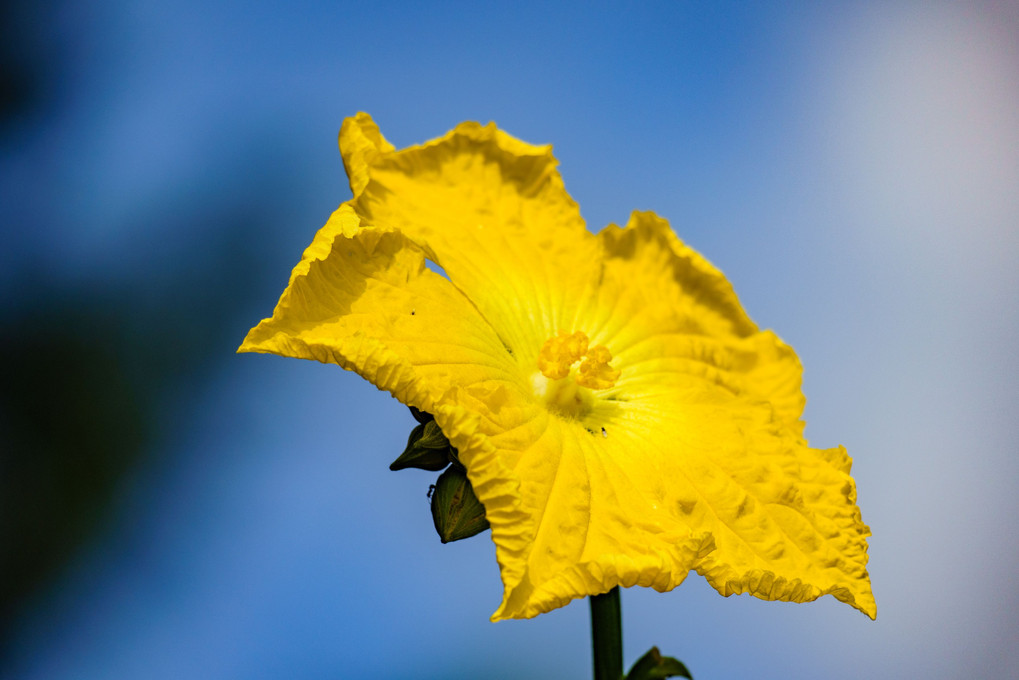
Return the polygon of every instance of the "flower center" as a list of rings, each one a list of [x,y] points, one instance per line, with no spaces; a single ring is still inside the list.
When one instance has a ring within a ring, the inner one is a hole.
[[[560,330],[556,335],[545,341],[539,353],[538,360],[539,375],[535,375],[535,391],[543,398],[549,407],[569,415],[580,417],[590,410],[592,399],[591,390],[602,390],[613,387],[621,372],[611,367],[612,353],[601,344],[590,348],[588,336],[580,331],[569,333]]]

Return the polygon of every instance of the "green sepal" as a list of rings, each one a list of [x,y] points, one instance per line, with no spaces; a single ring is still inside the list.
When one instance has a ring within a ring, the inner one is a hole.
[[[673,677],[683,677],[692,680],[692,676],[683,663],[674,658],[662,656],[657,647],[652,647],[646,654],[637,661],[626,676],[624,680],[655,680]]]
[[[485,516],[485,509],[476,496],[464,470],[459,466],[453,465],[441,474],[437,480],[431,495],[431,508],[434,525],[442,543],[446,543],[471,537],[489,528],[489,524]]]
[[[449,442],[435,421],[431,420],[417,426],[412,431],[409,437],[406,449],[390,466],[390,470],[394,471],[409,468],[414,468],[432,471],[438,471],[444,469],[449,463],[453,456]]]

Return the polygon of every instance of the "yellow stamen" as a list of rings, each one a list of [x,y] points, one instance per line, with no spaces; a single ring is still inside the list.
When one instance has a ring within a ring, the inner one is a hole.
[[[610,351],[604,346],[599,345],[590,349],[580,365],[577,381],[582,386],[597,390],[606,389],[613,386],[620,375],[620,371],[612,368],[609,364],[612,358]]]
[[[561,330],[543,344],[538,357],[538,367],[544,377],[553,380],[560,380],[569,376],[573,365],[580,360],[579,373],[576,377],[577,385],[591,389],[606,389],[613,386],[621,373],[608,364],[612,359],[611,353],[606,347],[599,345],[589,348],[589,339],[583,332],[577,331],[571,334]]]

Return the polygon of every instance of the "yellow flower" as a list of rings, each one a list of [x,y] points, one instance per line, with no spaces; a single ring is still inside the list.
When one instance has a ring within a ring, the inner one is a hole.
[[[353,193],[320,230],[294,270],[273,315],[251,330],[239,351],[266,352],[333,363],[358,374],[408,405],[430,413],[458,451],[489,520],[504,587],[503,601],[492,619],[527,618],[618,585],[673,589],[694,569],[722,594],[748,593],[764,599],[806,602],[828,593],[874,618],[876,610],[866,569],[868,528],[862,523],[845,449],[812,449],[803,437],[801,368],[794,351],[770,331],[760,331],[746,314],[724,275],[675,236],[666,221],[650,213],[634,213],[625,229],[612,225],[595,236],[587,230],[576,205],[565,190],[550,148],[528,145],[487,124],[463,123],[440,139],[398,151],[384,139],[372,119],[363,113],[343,122],[339,143]]]

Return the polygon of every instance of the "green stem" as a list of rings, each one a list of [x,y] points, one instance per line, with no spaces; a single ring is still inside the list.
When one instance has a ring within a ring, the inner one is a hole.
[[[606,594],[590,596],[594,669],[594,680],[621,680],[623,676],[622,633],[619,588],[615,587]]]

